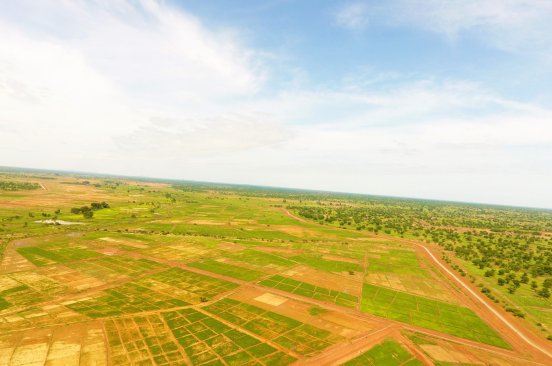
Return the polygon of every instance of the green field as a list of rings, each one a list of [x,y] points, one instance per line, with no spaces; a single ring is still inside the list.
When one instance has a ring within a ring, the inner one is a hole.
[[[361,306],[361,310],[365,312],[411,324],[448,333],[457,336],[505,348],[509,348],[508,344],[470,309],[451,304],[396,291],[381,287],[368,284],[364,284]]]
[[[249,331],[272,341],[296,352],[303,355],[312,355],[340,341],[339,337],[333,335],[329,332],[276,313],[268,311],[252,305],[229,299],[224,299],[204,308],[205,310],[233,324],[240,326]]]
[[[221,360],[230,365],[241,365],[245,364],[260,365],[286,365],[294,362],[295,358],[257,339],[231,327],[207,315],[192,309],[186,309],[178,311],[162,313],[163,317],[177,340],[183,348],[194,365],[222,365]]]
[[[278,275],[276,275],[260,282],[261,285],[304,296],[323,301],[331,302],[343,306],[351,308],[355,308],[358,302],[358,298],[352,295],[318,286],[308,283],[299,281]]]
[[[48,245],[43,247],[25,247],[16,249],[18,252],[34,264],[40,266],[56,263],[62,263],[70,261],[85,259],[99,256],[99,253],[83,248],[62,248],[55,246],[51,249]]]
[[[420,366],[424,364],[415,358],[404,349],[401,345],[394,341],[387,340],[366,352],[343,364],[343,366]]]
[[[362,272],[362,268],[359,264],[353,263],[334,260],[327,260],[318,255],[308,254],[304,254],[297,256],[293,256],[290,258],[299,263],[304,264],[317,269],[330,272]]]
[[[196,262],[189,264],[190,266],[212,272],[246,281],[254,281],[263,276],[263,273],[258,271],[226,263],[213,260],[208,260],[201,262]]]

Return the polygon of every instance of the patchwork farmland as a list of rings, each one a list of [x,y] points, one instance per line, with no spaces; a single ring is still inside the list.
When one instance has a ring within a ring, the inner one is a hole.
[[[195,183],[152,181],[32,172],[0,172],[4,190],[0,190],[0,365],[403,365],[551,365],[551,342],[546,339],[552,332],[549,297],[506,296],[486,283],[490,279],[446,247],[428,238],[398,232],[356,227],[345,220],[341,225],[328,219],[329,208],[358,210],[366,202],[341,195]],[[549,245],[552,235],[550,218],[539,216],[543,245]],[[535,275],[532,280],[541,288],[547,284],[545,275]],[[490,287],[498,303],[481,290]],[[523,319],[505,307],[527,314]]]

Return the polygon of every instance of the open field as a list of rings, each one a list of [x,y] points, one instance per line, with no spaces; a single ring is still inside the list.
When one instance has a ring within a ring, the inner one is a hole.
[[[364,366],[369,365],[392,366],[398,366],[402,365],[407,366],[415,366],[422,365],[422,363],[404,349],[401,345],[396,342],[388,340],[374,347],[368,351],[353,359],[343,364],[345,366]]]
[[[509,347],[502,339],[470,309],[418,296],[368,284],[364,285],[361,309],[363,311],[393,319],[462,337],[501,347]]]
[[[437,222],[422,209],[430,204],[353,198],[349,196],[194,183],[136,181],[128,179],[13,172],[0,174],[1,182],[19,182],[0,192],[0,365],[273,365],[304,364],[445,365],[450,364],[549,365],[552,359],[546,353],[551,347],[550,298],[538,294],[548,287],[548,254],[552,232],[548,214],[490,209],[495,217],[493,224],[504,230],[499,232],[483,231],[489,222],[468,207],[431,208],[442,220]],[[498,273],[522,243],[533,253],[529,263]],[[527,342],[456,281],[480,292],[489,305],[531,341]],[[492,249],[497,261],[482,260],[470,243]],[[452,278],[425,250],[435,254],[459,279]],[[508,235],[512,235],[503,254],[498,249]],[[519,309],[525,319],[504,310]],[[498,285],[499,277],[510,282]]]
[[[293,293],[299,295],[313,298],[318,300],[331,302],[340,305],[347,307],[354,308],[357,306],[358,298],[349,294],[329,289],[309,283],[299,281],[278,275],[276,275],[260,282],[261,285]]]

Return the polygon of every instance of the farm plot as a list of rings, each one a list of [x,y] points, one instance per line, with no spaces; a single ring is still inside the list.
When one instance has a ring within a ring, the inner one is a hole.
[[[144,254],[158,258],[163,259],[178,261],[185,263],[201,260],[205,258],[211,258],[220,255],[221,251],[207,247],[203,247],[199,245],[195,245],[188,243],[179,243],[175,244],[165,245],[148,249],[140,250]]]
[[[296,359],[272,346],[238,330],[234,329],[219,321],[194,309],[183,309],[178,311],[162,313],[163,317],[177,340],[184,349],[192,364],[199,365],[286,365],[295,361]]]
[[[302,254],[300,255],[289,258],[297,262],[311,267],[317,269],[324,271],[331,272],[362,272],[363,270],[360,264],[348,261],[333,260],[325,259],[322,256],[314,254]]]
[[[62,327],[29,330],[19,332],[13,335],[0,336],[0,365],[25,366],[39,365],[58,366],[66,366],[91,365],[102,366],[107,365],[107,356],[105,350],[103,331],[100,324],[79,324],[77,325],[66,325]]]
[[[373,249],[368,251],[368,266],[364,281],[380,286],[388,287],[399,291],[403,291],[433,298],[439,300],[450,302],[457,302],[448,290],[423,266],[424,262],[419,259],[415,251],[384,246],[379,249]]]
[[[47,245],[27,247],[18,248],[17,252],[34,264],[38,266],[43,266],[58,263],[63,263],[71,261],[85,259],[100,256],[101,254],[81,246],[67,247],[60,247],[54,244],[47,244]]]
[[[104,280],[114,280],[130,278],[155,270],[161,269],[166,267],[156,262],[145,259],[133,259],[126,257],[116,255],[114,256],[104,256],[83,261],[64,264],[68,267],[83,273],[89,276]]]
[[[0,310],[6,309],[12,306],[29,306],[45,300],[47,298],[41,294],[28,286],[15,281],[14,280],[13,286],[3,290],[0,290]],[[3,283],[7,282],[0,279]]]
[[[0,310],[13,306],[23,307],[32,305],[52,298],[53,295],[58,294],[67,289],[60,284],[40,274],[31,272],[18,272],[8,275],[0,276]]]
[[[420,265],[416,252],[409,250],[393,248],[389,248],[383,245],[380,249],[368,251],[368,272],[405,274],[423,277],[428,277],[428,274]]]
[[[273,288],[303,296],[313,298],[319,300],[331,302],[346,307],[353,308],[357,307],[358,299],[356,296],[318,286],[308,283],[299,281],[278,275],[275,275],[259,283],[260,285]]]
[[[93,318],[98,318],[143,312],[189,305],[189,303],[174,297],[159,293],[148,288],[134,283],[129,283],[113,289],[106,290],[100,296],[65,302],[62,304],[73,310]]]
[[[267,269],[270,268],[278,270],[290,267],[296,265],[297,263],[281,256],[252,249],[246,249],[239,252],[225,255],[233,260],[245,263],[250,265],[257,266]]]
[[[111,358],[111,362],[116,365],[152,364],[161,365],[183,365],[185,357],[159,315],[155,315],[140,316],[132,318],[114,319],[105,321],[105,329],[110,350]]]
[[[177,268],[171,268],[169,270],[155,274],[143,280],[145,281],[152,280],[173,287],[174,289],[193,294],[197,297],[202,297],[205,299],[209,299],[239,286],[233,283],[221,280],[211,277],[187,271]],[[202,300],[198,298],[193,302],[198,302]]]
[[[103,292],[100,296],[72,301],[63,303],[69,308],[93,318],[113,316],[180,307],[207,300],[211,297],[237,287],[237,285],[209,277],[174,268],[169,270],[152,275]]]
[[[365,312],[419,326],[444,332],[453,335],[505,348],[510,348],[501,337],[476,315],[472,310],[464,307],[393,290],[369,284],[364,284],[361,306],[361,310]]]
[[[365,352],[357,357],[343,364],[343,366],[365,366],[369,365],[386,366],[414,366],[423,365],[419,360],[415,358],[402,347],[398,342],[387,340],[382,343]]]
[[[40,268],[40,273],[57,282],[65,285],[70,292],[80,291],[104,285],[109,278],[109,276],[99,276],[96,278],[64,265],[58,264]]]
[[[301,322],[296,320],[258,307],[231,299],[224,299],[203,308],[207,311],[233,324],[235,324],[251,332],[291,350],[299,354],[309,356],[315,354],[328,347],[343,340],[342,337],[334,335],[328,331]]]
[[[219,261],[215,260],[206,260],[206,261],[191,263],[190,266],[201,269],[211,272],[235,278],[246,281],[253,281],[258,279],[265,274],[256,270],[250,269]]]

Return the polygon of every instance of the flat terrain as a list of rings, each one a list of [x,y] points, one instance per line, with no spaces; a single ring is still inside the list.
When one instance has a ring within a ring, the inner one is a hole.
[[[552,216],[545,212],[511,213],[493,208],[493,224],[509,227],[498,233],[483,232],[487,215],[461,206],[433,209],[435,217],[450,217],[433,222],[424,202],[400,203],[406,211],[397,209],[397,202],[297,191],[281,191],[262,188],[61,175],[52,173],[0,172],[0,241],[0,365],[406,365],[552,365],[551,323],[552,305],[546,293],[549,266],[538,250],[547,253],[552,235]],[[494,250],[494,257],[514,256],[522,242],[536,252],[526,258],[531,264],[514,267],[508,258],[490,263],[486,250]],[[503,286],[497,284],[497,277],[510,281]],[[498,271],[508,264],[510,271]],[[514,293],[507,291],[517,283]]]

